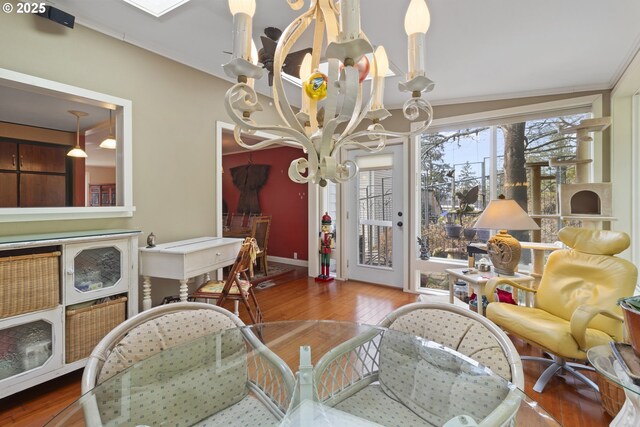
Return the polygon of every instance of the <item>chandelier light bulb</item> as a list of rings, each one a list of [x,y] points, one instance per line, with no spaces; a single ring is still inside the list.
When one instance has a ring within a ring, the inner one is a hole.
[[[251,17],[255,15],[256,4],[255,0],[229,0],[229,8],[231,13],[235,16],[236,14],[243,13]]]
[[[312,56],[310,53],[306,53],[304,57],[300,67],[299,76],[300,80],[304,82],[309,76],[311,74],[312,70]]]
[[[375,49],[374,55],[376,66],[376,76],[384,78],[387,74],[389,69],[389,63],[386,51],[382,45]]]
[[[425,0],[411,0],[411,1],[406,14],[404,24],[407,35],[411,35],[417,33],[425,33],[428,31],[430,24],[430,14]]]

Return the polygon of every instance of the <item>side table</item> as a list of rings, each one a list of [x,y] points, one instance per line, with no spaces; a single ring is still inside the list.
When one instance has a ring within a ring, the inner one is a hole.
[[[490,272],[479,272],[472,274],[468,273],[469,269],[467,268],[460,268],[456,269],[447,269],[444,271],[448,274],[449,282],[449,302],[454,303],[454,285],[457,279],[465,281],[477,296],[477,312],[484,316],[484,308],[482,303],[483,297],[485,294],[485,285],[491,278],[500,276],[516,282],[532,285],[535,279],[534,277],[518,273],[513,276],[501,276],[492,271]]]
[[[589,361],[596,371],[623,388],[626,398],[624,404],[617,415],[610,424],[611,427],[637,427],[640,423],[640,386],[634,384],[621,366],[614,355],[610,345],[600,345],[592,348],[588,350],[587,355]]]

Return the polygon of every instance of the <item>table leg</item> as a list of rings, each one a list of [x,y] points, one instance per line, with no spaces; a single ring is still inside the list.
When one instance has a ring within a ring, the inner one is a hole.
[[[143,296],[142,307],[143,311],[150,309],[152,307],[151,294],[151,281],[150,276],[143,276]]]
[[[484,311],[483,298],[485,293],[484,290],[484,284],[478,284],[477,289],[477,291],[474,286],[474,290],[476,293],[477,297],[476,302],[477,300],[477,313],[483,316],[484,316]]]
[[[454,285],[455,279],[453,275],[449,274],[448,273],[449,287],[449,303],[452,304],[454,303]]]
[[[180,280],[179,295],[181,303],[182,302],[186,302],[188,297],[188,289],[187,282],[188,280],[184,279],[186,280]]]

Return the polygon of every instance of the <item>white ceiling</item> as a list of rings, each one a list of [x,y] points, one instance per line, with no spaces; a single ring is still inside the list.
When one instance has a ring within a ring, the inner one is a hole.
[[[433,103],[438,104],[611,88],[615,83],[640,45],[640,0],[508,0],[427,0],[431,13],[431,27],[427,35],[426,49],[428,74],[436,83],[435,91],[425,96]],[[232,22],[226,0],[192,0],[157,19],[121,0],[51,0],[52,5],[76,16],[76,22],[227,80],[221,67],[229,58]],[[362,28],[374,46],[383,44],[391,60],[402,72],[406,72],[406,36],[403,29],[404,16],[409,0],[361,0]],[[285,0],[258,0],[256,15],[253,22],[254,38],[260,47],[259,37],[266,26],[286,27],[299,12],[291,11]],[[388,106],[398,107],[408,96],[397,91],[398,76],[386,83],[385,101]],[[258,91],[268,95],[268,88],[264,79],[255,86]],[[295,104],[299,97],[294,95],[290,100]]]

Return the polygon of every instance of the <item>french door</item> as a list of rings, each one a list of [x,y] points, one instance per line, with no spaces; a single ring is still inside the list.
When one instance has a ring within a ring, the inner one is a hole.
[[[346,184],[347,228],[347,271],[349,279],[399,287],[403,287],[405,249],[404,244],[407,221],[404,210],[403,144],[389,145],[379,152],[372,154],[362,150],[350,150],[346,156],[360,167],[358,174]]]

